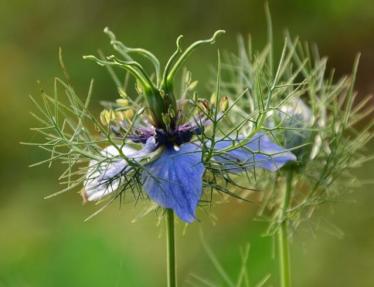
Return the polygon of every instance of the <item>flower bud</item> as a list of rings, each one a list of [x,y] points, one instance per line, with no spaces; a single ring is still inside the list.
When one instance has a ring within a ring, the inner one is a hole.
[[[292,99],[275,111],[269,113],[269,117],[266,122],[266,124],[269,128],[276,129],[276,134],[281,134],[284,141],[283,146],[288,149],[292,149],[292,152],[297,156],[299,161],[302,161],[302,159],[310,150],[311,146],[306,145],[311,139],[312,135],[311,128],[314,122],[314,117],[309,107],[300,99]]]
[[[220,111],[223,112],[227,111],[228,107],[229,107],[229,103],[228,98],[229,97],[225,96],[221,98],[220,101]]]
[[[285,144],[284,142],[286,148],[294,148],[302,145],[306,143],[310,137],[311,133],[310,129],[313,125],[314,119],[313,115],[309,107],[300,99],[296,99],[280,107],[280,118],[282,122],[282,126],[285,127]],[[299,149],[295,151],[298,153]]]

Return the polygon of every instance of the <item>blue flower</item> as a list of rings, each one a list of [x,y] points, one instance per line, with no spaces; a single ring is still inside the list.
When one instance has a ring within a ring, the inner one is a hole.
[[[180,36],[177,41],[177,49],[167,63],[161,76],[159,62],[149,51],[127,48],[122,50],[122,54],[126,55],[127,61],[120,60],[112,55],[105,60],[91,56],[85,57],[94,60],[102,65],[118,66],[130,72],[136,79],[141,89],[148,115],[141,126],[128,125],[126,121],[121,120],[117,126],[111,123],[116,117],[116,111],[102,114],[104,119],[117,138],[121,139],[124,147],[120,146],[109,146],[102,151],[103,161],[94,160],[90,162],[84,185],[84,198],[89,201],[99,200],[110,194],[114,193],[129,182],[128,177],[137,175],[145,193],[161,207],[173,210],[181,220],[190,223],[196,219],[196,210],[203,191],[203,179],[208,161],[220,167],[223,172],[235,174],[257,168],[276,171],[289,161],[297,160],[294,155],[271,141],[269,137],[263,133],[257,133],[252,138],[242,137],[231,138],[226,135],[221,139],[208,140],[201,136],[204,132],[204,127],[212,123],[212,117],[201,111],[196,116],[192,111],[198,110],[196,105],[188,110],[185,106],[188,99],[182,97],[177,98],[173,89],[176,72],[195,48],[201,45],[214,43],[216,37],[225,31],[218,31],[209,39],[195,42],[183,52],[180,46]],[[134,61],[129,55],[131,51],[140,53],[154,64],[156,73],[155,77],[149,76],[140,64]],[[128,140],[142,145],[144,147],[138,151],[129,147]],[[217,106],[209,110],[217,121],[218,110]],[[224,111],[229,110],[228,102],[226,98]],[[112,44],[118,43],[111,33]],[[190,117],[194,118],[194,122],[187,122]],[[123,138],[120,134],[124,130]],[[205,156],[208,149],[209,155]],[[206,105],[202,109],[208,109]]]
[[[122,152],[129,158],[139,160],[148,156],[157,150],[161,152],[157,158],[144,165],[141,176],[143,188],[150,198],[164,208],[170,208],[184,221],[190,223],[196,219],[196,209],[202,194],[203,186],[203,177],[205,170],[202,158],[202,145],[195,142],[183,142],[179,146],[168,143],[157,142],[157,133],[147,139],[142,150],[137,152],[130,148],[123,148]],[[293,161],[297,158],[290,152],[272,142],[268,136],[262,133],[256,133],[248,142],[241,146],[245,140],[244,138],[219,140],[215,143],[216,154],[211,160],[220,165],[229,173],[239,173],[250,169],[259,168],[275,172],[289,161]],[[86,178],[84,197],[89,201],[99,200],[112,193],[118,189],[125,174],[131,168],[126,161],[119,154],[118,150],[112,147],[108,147],[102,152],[111,154],[112,160],[101,163],[92,160]],[[226,152],[221,150],[232,149]]]

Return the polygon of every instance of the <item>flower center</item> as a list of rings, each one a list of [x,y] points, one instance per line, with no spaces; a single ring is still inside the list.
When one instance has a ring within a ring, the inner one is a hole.
[[[196,124],[189,123],[185,123],[176,127],[176,128],[171,130],[167,130],[160,128],[155,128],[151,127],[145,128],[137,128],[134,133],[129,135],[130,140],[136,143],[141,143],[145,144],[150,137],[154,137],[156,142],[157,146],[165,146],[168,148],[172,148],[183,144],[191,141],[193,136],[201,134],[203,131],[204,127]]]
[[[170,148],[174,146],[179,146],[190,141],[191,141],[193,134],[194,134],[192,129],[190,128],[182,129],[177,129],[179,128],[176,129],[172,131],[166,131],[162,129],[156,129],[155,139],[156,139],[157,144],[166,146],[166,147]]]

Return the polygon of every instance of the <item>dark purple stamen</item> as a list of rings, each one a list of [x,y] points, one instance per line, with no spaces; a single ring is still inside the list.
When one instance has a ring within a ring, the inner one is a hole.
[[[141,143],[145,144],[150,137],[154,136],[157,144],[159,146],[163,145],[168,147],[172,147],[176,145],[179,146],[183,144],[191,141],[193,135],[197,135],[202,133],[203,127],[191,123],[187,123],[177,127],[176,129],[169,131],[163,129],[143,128],[139,128],[135,130],[133,134],[129,136],[129,139],[136,143]]]
[[[191,141],[193,136],[202,134],[205,126],[211,125],[211,121],[203,117],[195,118],[193,122],[188,122],[180,125],[173,129],[166,130],[161,128],[156,128],[152,126],[136,128],[133,133],[128,136],[129,139],[135,143],[140,143],[145,144],[150,137],[154,137],[157,145],[169,147],[178,146]]]
[[[169,147],[172,147],[176,145],[179,146],[184,143],[191,141],[193,134],[193,132],[189,129],[185,129],[179,130],[177,129],[173,131],[165,131],[161,129],[157,129],[156,132],[155,138],[157,144],[162,145]]]

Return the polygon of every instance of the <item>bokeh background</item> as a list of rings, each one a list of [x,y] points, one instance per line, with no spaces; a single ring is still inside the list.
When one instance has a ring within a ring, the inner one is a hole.
[[[216,43],[220,49],[236,49],[236,35],[251,33],[256,47],[264,46],[266,27],[263,1],[236,0],[228,1],[142,1],[115,0],[55,1],[0,0],[0,157],[0,286],[58,286],[164,286],[164,238],[153,214],[132,224],[138,207],[128,204],[121,206],[114,204],[93,220],[86,223],[82,221],[96,209],[91,206],[83,206],[77,193],[71,192],[50,200],[43,200],[44,196],[59,189],[57,181],[59,170],[44,167],[28,168],[29,164],[44,158],[46,154],[31,148],[19,145],[19,141],[35,141],[39,139],[28,130],[37,124],[28,113],[33,108],[27,94],[38,95],[37,79],[47,91],[52,85],[53,77],[61,74],[57,60],[58,46],[63,47],[65,61],[76,88],[84,95],[91,77],[96,79],[93,106],[101,99],[115,99],[116,91],[105,70],[81,58],[82,54],[93,53],[99,48],[109,50],[108,40],[101,30],[108,25],[119,38],[131,46],[139,46],[151,49],[164,62],[174,49],[176,36],[185,34],[185,43],[208,36],[217,28],[227,29],[227,34]],[[292,261],[295,286],[351,286],[374,287],[374,199],[373,186],[369,185],[340,200],[334,207],[321,207],[314,219],[297,233],[292,244]],[[300,35],[302,39],[318,43],[322,54],[330,56],[330,67],[336,67],[338,76],[350,72],[355,53],[362,52],[357,88],[362,95],[374,92],[374,6],[372,0],[327,0],[299,1],[270,1],[276,41],[280,43],[283,31],[288,28],[293,35]],[[196,274],[224,286],[200,245],[199,228],[204,230],[205,238],[231,276],[236,277],[240,260],[240,248],[250,241],[251,249],[248,267],[253,285],[267,274],[274,272],[267,286],[276,286],[275,262],[272,258],[272,239],[262,237],[266,224],[252,221],[253,206],[234,202],[213,208],[218,221],[214,225],[204,215],[202,222],[193,224],[184,232],[184,226],[179,223],[177,236],[179,273],[181,286],[187,286],[191,274]],[[208,79],[210,66],[216,63],[215,47],[207,47],[194,54],[187,65],[199,80],[201,93],[206,92],[204,82]],[[359,177],[370,179],[373,175],[374,163],[357,170]],[[320,222],[327,222],[315,232],[311,227]],[[333,224],[344,232],[337,232]]]

